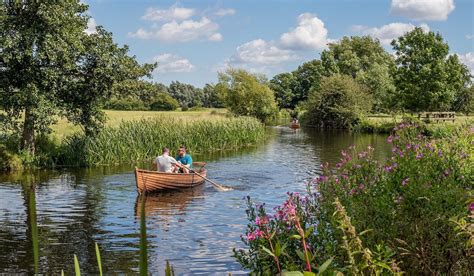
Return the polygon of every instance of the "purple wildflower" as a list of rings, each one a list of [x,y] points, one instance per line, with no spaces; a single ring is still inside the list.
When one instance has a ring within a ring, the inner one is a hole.
[[[418,152],[416,156],[416,159],[419,160],[423,158],[423,154],[420,152]]]
[[[405,178],[401,183],[402,186],[406,186],[408,184],[409,180],[409,178]]]

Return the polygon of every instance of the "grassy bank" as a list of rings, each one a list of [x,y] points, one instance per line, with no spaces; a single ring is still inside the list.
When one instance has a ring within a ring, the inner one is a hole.
[[[21,168],[70,167],[125,164],[133,163],[150,159],[161,152],[162,147],[168,147],[174,150],[182,144],[186,145],[192,153],[207,153],[215,151],[236,149],[257,143],[264,139],[264,127],[258,120],[250,118],[227,118],[225,109],[203,109],[205,110],[183,112],[179,111],[167,112],[139,111],[105,111],[108,118],[106,126],[100,134],[93,138],[85,137],[81,130],[66,121],[60,120],[54,127],[51,135],[37,137],[36,146],[36,153],[33,157],[19,150],[20,137],[5,135],[0,137],[0,170],[17,170]]]
[[[57,164],[71,166],[86,166],[109,165],[132,163],[149,159],[155,157],[165,147],[176,149],[183,144],[187,146],[190,152],[197,153],[234,149],[251,145],[264,139],[264,127],[257,119],[243,117],[239,118],[195,119],[186,119],[162,115],[151,118],[144,118],[137,121],[125,121],[116,126],[106,127],[97,137],[89,138],[81,134],[74,135],[64,140],[59,153]]]
[[[390,134],[394,127],[398,124],[405,120],[411,120],[418,121],[417,116],[408,115],[399,115],[393,116],[381,114],[379,115],[374,115],[366,117],[354,130],[358,132],[365,133],[377,133]],[[456,116],[455,122],[449,121],[438,123],[433,123],[423,124],[426,126],[427,130],[435,132],[440,131],[449,130],[457,127],[463,125],[470,125],[474,124],[474,116]]]

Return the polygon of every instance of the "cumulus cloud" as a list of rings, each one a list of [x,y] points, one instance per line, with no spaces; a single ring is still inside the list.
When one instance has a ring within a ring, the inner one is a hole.
[[[96,30],[97,24],[94,18],[89,18],[87,25],[87,29],[84,30],[85,33],[89,35],[92,34],[96,33],[98,31]]]
[[[369,35],[375,38],[379,39],[382,44],[389,45],[392,40],[404,35],[404,34],[413,30],[416,26],[412,24],[402,23],[389,23],[391,24],[384,25],[380,27],[370,27],[358,25],[352,26],[352,31],[359,32],[365,35]],[[429,26],[425,24],[421,24],[420,26],[424,31],[429,31]]]
[[[396,15],[400,15],[416,20],[423,20],[442,21],[447,20],[449,14],[455,9],[454,0],[392,0],[391,5],[391,13]]]
[[[468,52],[468,53],[460,55],[459,56],[460,60],[470,69],[472,75],[473,73],[474,75],[474,52]]]
[[[257,39],[243,44],[237,47],[236,52],[227,62],[231,65],[235,65],[247,63],[268,65],[277,64],[287,61],[296,60],[298,57],[290,50],[282,49],[273,43],[261,39]]]
[[[469,39],[474,39],[474,35],[472,33],[471,35],[467,35],[465,36],[467,40],[468,39],[471,40]]]
[[[203,17],[200,21],[191,20],[187,20],[180,22],[174,20],[164,24],[160,27],[148,31],[142,28],[133,33],[129,33],[129,36],[142,39],[149,39],[156,38],[163,41],[172,42],[184,42],[196,40],[222,41],[222,35],[218,31],[219,27],[216,23],[211,21],[207,17]]]
[[[288,32],[281,35],[280,40],[281,44],[285,47],[291,49],[299,50],[322,49],[326,48],[327,38],[327,30],[321,20],[313,14],[309,13],[302,13],[298,18],[298,26]]]
[[[236,11],[233,9],[220,9],[214,14],[221,17],[229,15],[234,15]]]
[[[194,70],[195,66],[191,64],[189,60],[169,53],[165,53],[154,57],[153,60],[156,62],[158,62],[158,66],[156,70],[158,72],[164,73],[175,72],[191,72]]]
[[[166,21],[179,20],[183,20],[187,19],[191,17],[195,14],[195,10],[193,9],[183,8],[175,5],[173,6],[172,6],[168,9],[156,9],[151,7],[147,9],[145,13],[142,17],[142,19],[153,21]]]

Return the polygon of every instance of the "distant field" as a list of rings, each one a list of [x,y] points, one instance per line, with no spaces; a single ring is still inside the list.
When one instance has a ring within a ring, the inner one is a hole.
[[[211,109],[206,109],[198,111],[127,111],[105,110],[107,118],[106,126],[117,126],[123,121],[138,120],[144,118],[151,118],[160,115],[165,115],[186,120],[218,119],[227,113],[226,109],[219,109],[213,108]],[[72,124],[65,119],[60,119],[57,124],[53,126],[53,134],[60,139],[75,132],[80,131],[80,128]]]

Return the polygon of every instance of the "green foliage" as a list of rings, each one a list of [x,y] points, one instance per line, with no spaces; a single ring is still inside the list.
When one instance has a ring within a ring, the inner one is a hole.
[[[143,101],[134,98],[128,97],[130,98],[119,98],[121,99],[114,98],[109,100],[104,106],[105,109],[114,110],[147,110],[148,108],[144,105]]]
[[[269,87],[274,91],[276,100],[278,105],[280,109],[287,108],[294,108],[297,100],[295,95],[295,91],[294,91],[298,84],[296,79],[292,73],[282,73],[275,76],[270,80]]]
[[[229,69],[224,73],[219,73],[219,83],[216,87],[220,95],[222,95],[225,100],[227,108],[234,114],[239,115],[256,117],[263,122],[270,121],[275,116],[277,109],[276,103],[274,97],[273,91],[264,83],[259,82],[257,77],[241,69]]]
[[[299,103],[306,100],[309,96],[311,89],[318,89],[321,79],[324,75],[324,69],[321,61],[317,60],[311,60],[313,61],[306,62],[299,66],[296,71],[291,72],[296,79],[297,84],[294,90],[295,97],[292,102],[293,108]]]
[[[88,137],[78,134],[67,138],[62,145],[60,157],[57,163],[69,166],[92,166],[101,165],[124,164],[147,160],[156,156],[164,146],[175,150],[184,143],[192,153],[198,153],[234,149],[257,143],[264,138],[264,126],[255,119],[251,118],[231,118],[201,121],[192,121],[188,122],[168,116],[158,116],[152,119],[143,119],[139,121],[130,121],[121,123],[118,127],[108,127],[94,137]]]
[[[371,108],[371,96],[367,93],[366,88],[357,82],[352,77],[345,75],[334,75],[332,76],[323,78],[319,89],[312,90],[306,104],[307,112],[302,115],[302,120],[304,124],[317,127],[328,128],[351,128],[357,125],[363,117]]]
[[[16,132],[22,132],[22,147],[34,156],[35,148],[35,134],[49,133],[51,125],[59,115],[82,127],[88,135],[96,133],[105,119],[101,107],[103,103],[111,94],[113,84],[128,79],[137,79],[150,73],[156,65],[152,64],[139,65],[134,58],[127,55],[128,47],[120,47],[112,41],[112,35],[99,26],[94,34],[84,33],[89,18],[86,5],[76,0],[46,2],[40,1],[8,1],[0,6],[0,46],[2,57],[0,75],[1,99],[6,115],[2,115],[4,123],[2,126]]]
[[[173,81],[169,86],[168,91],[171,96],[178,101],[179,105],[183,107],[186,106],[188,107],[201,106],[203,105],[203,90],[199,88],[194,87],[193,85],[182,83],[178,81]]]
[[[21,158],[16,154],[13,152],[9,151],[5,145],[1,144],[0,145],[0,172],[3,171],[14,171],[21,170],[23,167]]]
[[[412,111],[442,111],[449,110],[455,100],[456,95],[464,88],[469,81],[470,77],[468,68],[460,62],[457,55],[449,55],[449,47],[440,34],[432,32],[424,32],[422,28],[416,28],[412,31],[407,33],[403,36],[392,42],[393,47],[395,51],[397,67],[394,78],[403,108]]]
[[[474,85],[472,85],[468,88],[460,89],[456,95],[455,98],[452,108],[453,111],[464,113],[466,115],[468,115],[474,113]]]
[[[216,89],[216,85],[207,83],[205,85],[203,89],[203,97],[202,101],[203,107],[212,108],[220,108],[224,107],[224,104],[221,99]]]
[[[376,112],[390,108],[392,103],[392,98],[395,91],[395,88],[391,74],[395,67],[394,61],[391,55],[385,51],[378,40],[368,36],[359,37],[354,35],[353,37],[344,37],[339,41],[335,43],[331,43],[328,50],[324,50],[321,55],[321,59],[326,75],[338,74],[349,75],[368,88],[368,92],[372,95],[374,100],[372,110]]]
[[[171,111],[177,109],[179,106],[178,102],[168,94],[162,93],[160,94],[159,94],[155,97],[153,102],[150,106],[150,110],[159,111]]]
[[[472,155],[473,135],[472,130],[460,129],[441,139],[435,139],[424,136],[425,130],[415,123],[403,123],[395,128],[395,132],[387,140],[393,144],[392,156],[381,164],[372,158],[372,148],[365,152],[343,152],[341,162],[337,164],[335,169],[325,167],[323,176],[319,177],[316,182],[320,196],[321,218],[328,218],[335,210],[332,203],[337,196],[344,206],[355,227],[361,229],[372,229],[371,234],[366,236],[365,242],[370,248],[378,244],[386,243],[395,254],[395,258],[400,261],[400,267],[410,275],[429,274],[464,274],[473,269],[469,250],[464,247],[468,237],[458,235],[449,219],[465,214],[467,202],[472,191],[474,180],[474,159]],[[323,235],[335,235],[331,228],[325,229],[323,225],[331,225],[330,220],[322,219],[328,223],[321,223],[317,231]],[[331,251],[337,253],[338,249],[335,245]]]

